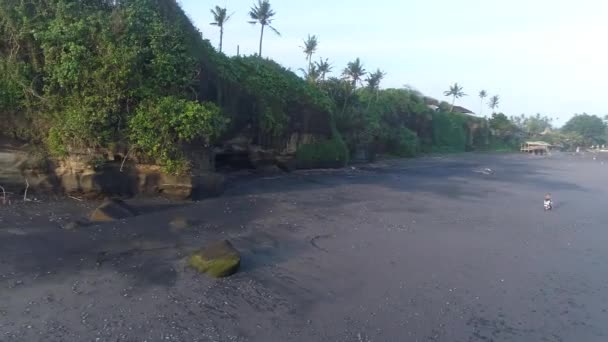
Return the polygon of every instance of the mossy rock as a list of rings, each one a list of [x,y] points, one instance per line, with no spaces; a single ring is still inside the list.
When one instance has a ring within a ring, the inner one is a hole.
[[[122,201],[117,199],[106,199],[99,207],[94,210],[90,217],[90,222],[109,222],[126,218],[131,217],[136,215],[135,211],[132,208]]]
[[[206,273],[215,278],[227,277],[237,272],[240,265],[240,254],[232,245],[228,240],[222,240],[224,241],[215,242],[196,252],[189,258],[188,265],[193,268],[202,273]]]

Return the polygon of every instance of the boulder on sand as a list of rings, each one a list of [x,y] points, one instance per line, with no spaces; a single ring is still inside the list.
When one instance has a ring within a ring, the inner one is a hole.
[[[224,241],[215,242],[196,252],[191,256],[188,262],[189,266],[202,273],[206,273],[215,278],[226,277],[236,273],[240,265],[240,254],[232,245],[228,240],[222,240]]]
[[[135,211],[125,203],[118,199],[106,199],[99,207],[94,210],[90,217],[90,222],[109,222],[117,220],[135,216]]]

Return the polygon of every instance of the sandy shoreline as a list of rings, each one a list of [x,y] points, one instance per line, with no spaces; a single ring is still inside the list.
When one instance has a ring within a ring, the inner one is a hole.
[[[224,197],[193,203],[175,203],[158,200],[133,202],[145,214],[119,223],[90,226],[69,232],[61,228],[66,222],[87,214],[94,203],[66,200],[27,204],[22,207],[0,208],[0,341],[573,341],[606,341],[608,333],[608,273],[604,272],[608,259],[608,218],[605,208],[608,163],[586,157],[557,154],[546,159],[523,155],[470,155],[389,162],[334,171],[311,171],[268,177],[240,178],[232,181]],[[243,254],[242,272],[226,280],[210,280],[184,267],[183,257],[209,240],[228,237]],[[183,231],[172,230],[168,223],[175,217],[197,218],[201,224]],[[554,194],[556,211],[543,213],[542,198],[546,191]],[[489,175],[478,171],[491,168]]]

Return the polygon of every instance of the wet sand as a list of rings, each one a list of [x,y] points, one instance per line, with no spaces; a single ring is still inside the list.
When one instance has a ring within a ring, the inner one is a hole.
[[[0,207],[0,341],[374,341],[608,341],[608,211],[605,207],[608,190],[608,160],[558,154],[545,158],[520,155],[471,155],[391,161],[342,170],[297,172],[270,177],[241,177],[232,180],[224,197],[193,203],[140,200],[131,201],[143,214],[121,222],[83,227],[68,232],[62,228],[67,222],[85,214],[96,204],[64,199]],[[209,240],[228,238],[243,254],[242,270],[231,278],[213,281],[185,267],[183,257]],[[182,230],[171,229],[169,223],[175,216],[201,220],[196,226]],[[543,213],[542,200],[546,191],[553,194],[556,210]]]

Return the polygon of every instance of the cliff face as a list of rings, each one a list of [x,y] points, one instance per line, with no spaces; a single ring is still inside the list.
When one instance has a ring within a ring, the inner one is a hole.
[[[324,93],[273,61],[252,56],[230,58],[216,51],[201,35],[174,0],[129,0],[114,2],[95,0],[79,4],[66,0],[26,3],[11,1],[0,2],[0,36],[12,39],[0,41],[0,72],[9,76],[0,78],[0,133],[38,146],[52,156],[50,169],[59,182],[58,187],[71,193],[74,189],[107,188],[95,184],[99,170],[109,175],[129,150],[137,151],[127,159],[135,165],[169,166],[188,165],[187,176],[196,178],[214,171],[218,157],[236,151],[255,167],[289,163],[301,145],[331,138],[331,103]],[[21,153],[7,150],[2,158],[3,171],[2,176],[6,183],[22,182],[17,176]],[[126,168],[136,168],[128,162]],[[148,173],[138,169],[137,174]]]
[[[120,155],[111,156],[105,151],[85,150],[72,152],[68,155],[59,159],[33,153],[32,146],[21,144],[13,140],[3,139],[0,143],[0,186],[14,194],[21,194],[27,187],[30,194],[43,193],[60,193],[86,197],[113,196],[160,195],[180,199],[202,198],[220,195],[223,191],[224,177],[211,171],[211,165],[202,163],[190,172],[179,175],[168,174],[158,165],[140,163],[131,159],[124,160]],[[197,158],[205,153],[196,153]]]

